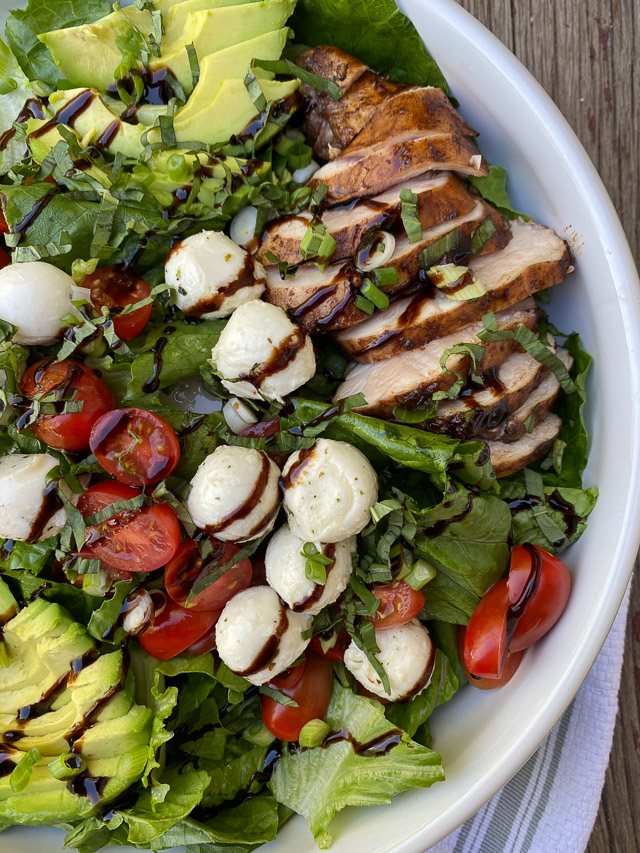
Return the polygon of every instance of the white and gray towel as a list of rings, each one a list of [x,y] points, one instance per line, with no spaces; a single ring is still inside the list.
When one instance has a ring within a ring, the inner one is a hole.
[[[628,591],[604,646],[592,670],[569,708],[539,749],[509,783],[469,820],[426,853],[584,853],[597,815],[611,748],[617,711],[629,595]]]

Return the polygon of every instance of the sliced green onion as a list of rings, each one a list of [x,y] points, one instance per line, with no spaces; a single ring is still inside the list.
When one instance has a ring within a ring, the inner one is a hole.
[[[389,298],[375,285],[371,279],[365,278],[361,286],[360,290],[363,295],[374,304],[374,306],[380,310],[386,309],[389,305]]]
[[[57,779],[65,781],[72,779],[86,770],[86,762],[82,756],[76,753],[71,752],[67,752],[60,755],[48,765],[49,772]]]
[[[18,85],[15,79],[11,78],[7,78],[6,80],[0,82],[0,95],[5,95],[12,91],[14,91],[17,89]]]
[[[375,309],[375,305],[369,300],[362,295],[358,295],[355,300],[355,306],[360,310],[370,315],[374,313]]]
[[[453,286],[458,285],[470,272],[469,268],[452,264],[447,264],[430,268],[427,273],[432,283],[445,294],[447,298],[453,301],[465,301],[483,296],[486,292],[485,288],[477,278],[473,277],[471,283],[452,291]]]
[[[380,287],[394,286],[399,284],[399,275],[397,269],[393,267],[382,267],[372,271],[369,275],[374,284]]]
[[[417,242],[422,239],[422,227],[419,220],[417,207],[418,201],[418,196],[409,189],[405,188],[400,191],[400,199],[402,203],[401,212],[401,216],[404,228],[408,239],[410,243]]]
[[[300,746],[304,748],[313,748],[321,745],[330,732],[330,727],[325,721],[318,719],[313,719],[304,725],[300,732],[299,739]]]
[[[437,572],[435,567],[430,563],[423,559],[417,559],[410,567],[408,572],[404,578],[403,578],[410,587],[415,590],[420,590],[428,583],[435,578]]]
[[[174,153],[167,158],[166,168],[167,174],[171,181],[178,183],[184,183],[191,175],[191,170],[183,154]]]

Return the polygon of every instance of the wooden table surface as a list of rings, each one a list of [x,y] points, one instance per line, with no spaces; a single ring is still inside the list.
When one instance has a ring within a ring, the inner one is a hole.
[[[497,35],[516,55],[551,95],[579,137],[598,169],[619,213],[637,263],[640,263],[640,0],[460,0],[462,5]],[[612,753],[599,813],[586,853],[635,853],[640,850],[640,581],[638,577],[632,592],[618,717]]]

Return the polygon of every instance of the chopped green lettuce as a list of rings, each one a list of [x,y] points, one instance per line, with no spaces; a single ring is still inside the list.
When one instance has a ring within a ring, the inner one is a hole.
[[[444,778],[440,755],[412,740],[404,733],[400,742],[375,756],[359,754],[348,739],[337,741],[328,746],[296,751],[285,750],[268,785],[277,800],[305,817],[319,847],[325,850],[331,843],[329,824],[336,813],[349,805],[373,805],[389,802],[394,795],[409,788],[428,787]],[[383,706],[375,700],[362,698],[335,681],[330,704],[325,718],[333,732],[347,731],[357,744],[366,744],[398,731],[385,717]]]

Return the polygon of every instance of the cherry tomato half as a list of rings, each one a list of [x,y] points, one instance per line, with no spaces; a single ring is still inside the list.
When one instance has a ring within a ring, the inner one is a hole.
[[[173,509],[168,504],[153,504],[134,511],[126,511],[119,513],[100,524],[86,527],[86,542],[80,556],[102,560],[117,569],[134,572],[149,572],[161,568],[174,556],[180,541],[180,529],[178,519]],[[108,481],[93,485],[79,497],[78,507],[85,519],[117,501],[128,500],[143,493],[139,490],[114,481]]]
[[[4,249],[0,248],[0,269],[1,269],[11,264],[11,259],[8,253]]]
[[[327,711],[331,694],[333,671],[330,661],[308,651],[305,660],[296,667],[274,678],[269,684],[297,703],[297,707],[280,704],[268,696],[262,696],[262,719],[269,731],[282,741],[294,741],[298,739],[302,728],[312,719],[323,719]]]
[[[172,560],[166,565],[164,579],[168,595],[176,602],[185,608],[188,596],[195,583],[219,567],[226,565],[240,550],[237,546],[211,538],[213,552],[204,561],[194,540],[185,540],[181,544]],[[228,570],[223,575],[195,597],[188,605],[188,610],[203,611],[222,609],[234,595],[250,586],[252,577],[252,566],[250,560],[245,558]]]
[[[566,606],[570,592],[571,580],[568,569],[562,561],[539,547],[534,547],[541,560],[540,574],[537,590],[519,620],[509,645],[509,651],[513,652],[525,649],[541,638],[555,625]],[[523,593],[531,571],[533,558],[529,549],[519,546],[512,550],[510,573],[507,581],[510,604],[515,604]]]
[[[345,652],[351,641],[350,636],[344,628],[338,632],[334,645],[329,648],[324,653],[319,635],[314,636],[310,643],[310,648],[316,653],[326,658],[331,661],[338,662],[343,662]]]
[[[411,588],[403,579],[387,584],[375,584],[371,590],[376,598],[381,601],[381,605],[371,619],[375,626],[376,630],[385,630],[399,627],[405,624],[418,615],[425,605],[424,597],[422,593]]]
[[[129,269],[113,266],[100,268],[83,280],[82,286],[90,289],[90,302],[100,313],[101,307],[107,307],[112,313],[149,298],[152,290],[145,280]],[[129,313],[120,315],[114,313],[113,320],[115,333],[123,340],[129,340],[137,336],[147,324],[153,307],[149,304]]]
[[[124,408],[109,412],[101,417],[92,427],[89,444],[90,448],[105,471],[123,483],[138,486],[152,485],[166,478],[175,468],[180,458],[180,445],[176,434],[172,427],[160,416],[140,408]]]
[[[472,675],[466,668],[464,662],[464,641],[466,629],[463,625],[459,630],[458,637],[460,658],[469,684],[478,689],[485,690],[492,690],[503,686],[510,681],[519,667],[525,651],[514,652],[508,651],[504,664],[501,677],[496,679],[492,678],[479,678]]]
[[[199,612],[183,608],[174,602],[161,590],[153,590],[151,595],[154,606],[154,613],[151,623],[139,636],[139,641],[143,649],[154,658],[161,660],[167,660],[183,652],[209,634],[220,615],[220,611]]]
[[[37,438],[49,446],[58,449],[70,451],[88,449],[91,427],[102,415],[114,408],[116,402],[111,392],[97,374],[80,362],[65,360],[57,363],[52,359],[46,359],[31,366],[24,375],[21,382],[22,394],[31,398],[41,395],[55,398],[55,406],[61,410],[59,414],[41,414],[31,427]],[[81,411],[64,413],[63,409],[67,402],[82,402]]]
[[[476,607],[467,627],[464,645],[464,665],[474,676],[497,679],[501,678],[507,654],[522,651],[546,634],[556,622],[566,606],[570,588],[570,576],[563,562],[537,546],[525,545],[513,549],[509,576],[500,580],[489,589]]]
[[[214,627],[184,650],[186,653],[195,655],[199,655],[209,653],[216,649],[216,637]]]

